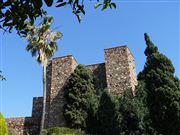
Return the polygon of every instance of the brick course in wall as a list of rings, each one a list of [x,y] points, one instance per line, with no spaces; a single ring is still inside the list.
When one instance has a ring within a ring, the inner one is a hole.
[[[95,88],[100,89],[109,88],[114,94],[118,95],[122,95],[123,92],[130,90],[133,94],[137,83],[134,59],[130,51],[127,46],[119,46],[114,48],[104,49],[105,55],[105,63],[89,65],[85,66],[92,71],[95,77]],[[63,108],[65,103],[64,94],[64,88],[70,76],[78,64],[72,55],[67,55],[69,56],[60,57],[52,59],[48,64],[47,69],[47,74],[46,78],[47,83],[46,104],[45,124],[45,128],[57,126],[66,126],[66,122],[63,115]],[[8,127],[13,128],[21,135],[26,135],[27,131],[33,135],[37,135],[39,132],[42,114],[43,101],[43,97],[33,97],[33,102],[32,117],[28,117],[14,118],[6,119],[7,124],[8,122]]]

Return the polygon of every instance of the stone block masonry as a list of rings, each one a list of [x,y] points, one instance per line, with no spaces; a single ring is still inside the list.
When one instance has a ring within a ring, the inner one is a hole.
[[[130,90],[134,94],[135,87],[137,84],[134,59],[128,47],[126,46],[117,46],[119,47],[109,48],[104,50],[105,54],[105,62],[100,64],[87,65],[86,67],[90,69],[93,73],[95,77],[95,87],[97,90],[101,89],[108,88],[115,94],[121,96],[125,91]],[[72,55],[67,55],[69,56],[60,57],[52,59],[49,63],[47,67],[47,89],[45,121],[45,128],[53,127],[58,126],[66,126],[66,122],[63,113],[64,109],[64,105],[66,102],[64,96],[65,87],[71,74],[73,73],[75,69],[78,64]],[[43,101],[43,97],[37,97],[33,98],[33,102],[32,117],[11,118],[6,120],[8,127],[13,128],[20,134],[18,135],[26,135],[27,131],[32,135],[38,135],[40,127],[41,120],[42,114]]]
[[[32,117],[35,118],[41,119],[42,115],[43,103],[43,97],[34,97],[33,100],[33,104],[32,113]]]
[[[126,46],[119,46],[121,47],[117,47],[106,49],[105,50],[105,59],[106,77],[107,87],[111,89],[113,93],[117,95],[121,95],[124,91],[129,90],[131,90],[133,95],[135,88],[135,86],[137,83],[135,68],[134,60],[132,55],[130,52],[129,48]]]
[[[33,99],[32,116],[33,117],[23,117],[11,118],[7,118],[6,121],[8,128],[10,128],[14,129],[17,134],[18,135],[39,135],[41,120],[42,114],[43,98],[44,97],[34,97]]]

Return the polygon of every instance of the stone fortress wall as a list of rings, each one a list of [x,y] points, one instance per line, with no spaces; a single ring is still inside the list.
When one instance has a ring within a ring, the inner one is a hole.
[[[41,120],[42,115],[43,101],[43,97],[34,97],[33,99],[32,116],[30,117],[23,117],[11,118],[7,118],[6,121],[8,128],[12,128],[15,132],[18,135],[27,135],[28,132],[31,135],[39,135]]]
[[[113,93],[117,95],[121,95],[125,90],[131,90],[133,95],[137,83],[134,59],[128,47],[126,46],[117,46],[119,47],[109,48],[104,50],[105,54],[105,62],[100,64],[87,65],[86,67],[90,69],[93,73],[95,77],[95,85],[96,89],[100,89],[109,88]],[[60,57],[52,59],[49,63],[47,69],[47,89],[45,122],[45,128],[57,126],[67,126],[63,115],[63,107],[65,103],[64,94],[64,88],[70,76],[73,72],[78,64],[72,55],[67,55],[69,56]],[[42,108],[43,102],[42,104],[43,97],[33,97],[33,102],[32,117],[14,118],[10,118],[6,120],[8,127],[13,128],[20,134],[18,135],[24,135],[28,132],[33,135],[38,135],[39,130],[41,121],[42,112]]]

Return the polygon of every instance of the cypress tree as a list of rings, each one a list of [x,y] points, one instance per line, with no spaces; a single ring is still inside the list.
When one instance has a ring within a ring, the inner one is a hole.
[[[98,127],[97,134],[100,135],[119,135],[121,130],[120,126],[121,120],[121,114],[119,112],[119,106],[118,99],[107,90],[104,90],[100,98],[99,105],[97,113],[97,117]]]
[[[164,55],[159,52],[157,47],[153,44],[146,32],[144,35],[147,47],[145,48],[146,62],[143,71],[139,73],[138,78],[139,81],[144,81],[145,83],[145,90],[147,94],[147,105],[149,109],[150,117],[152,121],[152,126],[157,130],[159,134],[168,135],[176,135],[180,134],[180,82],[178,78],[174,77],[174,74],[175,70],[171,61]]]
[[[92,97],[93,97],[95,92],[93,82],[94,79],[93,74],[89,69],[87,69],[82,65],[78,65],[75,70],[70,77],[65,89],[66,90],[65,95],[65,96],[67,103],[65,106],[65,109],[64,114],[67,121],[70,127],[77,128],[85,129],[86,127],[86,120],[88,116],[88,111],[90,107]]]

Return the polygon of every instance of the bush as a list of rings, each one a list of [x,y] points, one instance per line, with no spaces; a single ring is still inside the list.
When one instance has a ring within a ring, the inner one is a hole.
[[[85,135],[85,133],[83,131],[74,129],[67,128],[61,127],[52,127],[54,128],[45,129],[41,131],[40,135]]]
[[[8,130],[6,125],[5,120],[2,114],[0,112],[0,135],[8,135]]]
[[[47,135],[48,131],[45,129],[43,129],[40,134],[41,135]]]

